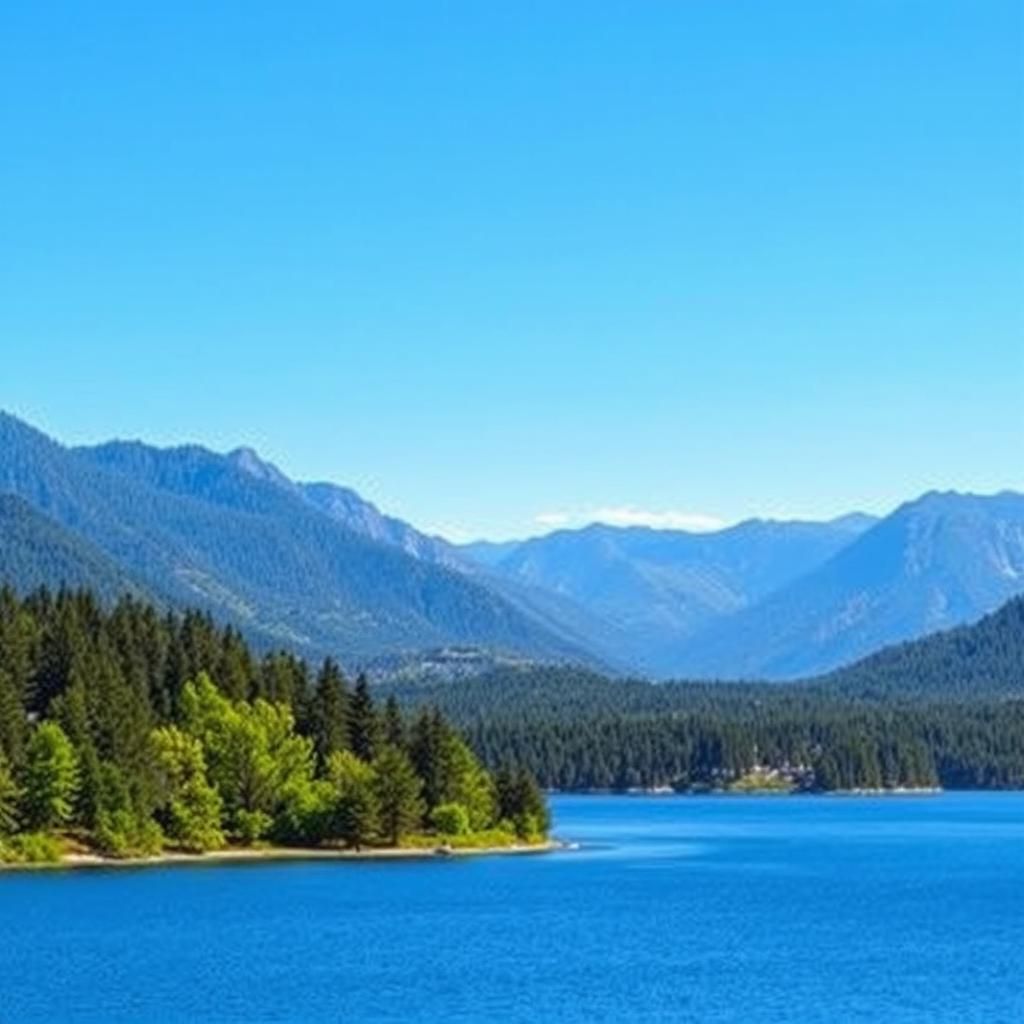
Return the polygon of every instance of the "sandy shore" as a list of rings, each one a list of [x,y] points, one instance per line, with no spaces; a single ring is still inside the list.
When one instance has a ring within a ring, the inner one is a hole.
[[[195,866],[256,863],[278,861],[359,861],[428,860],[463,857],[550,853],[567,847],[562,841],[550,840],[539,844],[515,844],[510,846],[452,849],[441,847],[419,848],[368,848],[360,850],[340,849],[275,847],[255,848],[232,848],[200,854],[166,852],[153,857],[111,858],[92,853],[68,853],[59,862],[0,864],[0,872],[16,871],[131,868],[167,866]]]

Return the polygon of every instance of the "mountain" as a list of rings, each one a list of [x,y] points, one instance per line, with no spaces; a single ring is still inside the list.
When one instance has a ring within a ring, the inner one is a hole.
[[[154,591],[148,590],[100,550],[41,514],[27,502],[17,496],[0,494],[0,583],[16,583],[19,589],[28,591],[42,586],[89,589],[103,600],[113,600],[125,593],[152,598]]]
[[[161,450],[136,442],[114,442],[96,447],[67,449],[12,417],[0,413],[0,493],[14,494],[98,551],[127,574],[179,604],[200,604],[269,643],[286,643],[306,651],[360,659],[404,650],[471,644],[543,658],[589,660],[589,654],[559,632],[464,573],[411,556],[398,547],[362,535],[313,505],[288,482],[256,474],[244,455],[222,456],[197,446]]]
[[[973,624],[938,632],[917,640],[886,648],[848,666],[836,670],[814,682],[861,696],[911,696],[974,697],[982,696],[1017,697],[1024,695],[1024,597],[1017,597]]]
[[[237,624],[262,645],[287,645],[314,656],[328,653],[362,664],[401,664],[408,675],[421,663],[454,677],[496,658],[574,661],[621,673],[641,672],[658,677],[782,679],[821,674],[887,646],[978,619],[1024,589],[1024,495],[1008,493],[988,497],[931,493],[878,520],[857,513],[824,523],[753,520],[707,534],[596,525],[521,542],[457,547],[382,512],[351,489],[328,483],[299,483],[246,447],[221,455],[195,445],[166,449],[124,441],[68,449],[14,418],[0,413],[0,493],[21,499],[0,509],[0,570],[23,587],[38,583],[88,585],[106,595],[127,589],[175,606],[197,605]]]
[[[783,679],[824,672],[889,645],[975,620],[1024,590],[1024,495],[1006,492],[991,496],[933,492],[904,505],[879,522],[822,565],[750,607],[717,622],[677,649],[681,676],[699,677]]]
[[[679,673],[681,644],[709,624],[749,606],[807,572],[816,569],[875,522],[870,516],[854,514],[826,523],[753,520],[713,533],[693,533],[637,527],[625,528],[596,524],[577,530],[564,530],[513,545],[473,544],[461,550],[504,579],[563,597],[585,611],[599,626],[594,629],[592,643],[599,646],[606,639],[616,642],[620,658],[657,676]]]
[[[352,489],[327,482],[302,483],[293,481],[274,465],[262,459],[250,448],[238,448],[225,457],[240,469],[252,476],[286,490],[351,531],[371,540],[400,549],[417,559],[462,570],[467,566],[455,547],[441,538],[426,535],[399,519],[386,515]]]

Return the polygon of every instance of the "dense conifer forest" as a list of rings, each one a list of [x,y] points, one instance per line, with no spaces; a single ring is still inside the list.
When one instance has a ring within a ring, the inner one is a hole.
[[[955,644],[969,651],[970,671],[978,674],[977,696],[970,696],[954,659],[940,659],[927,641],[894,649],[891,658],[879,654],[871,663],[810,684],[651,683],[633,680],[615,680],[575,668],[517,668],[502,670],[458,684],[405,684],[386,688],[404,704],[437,706],[459,726],[486,765],[512,760],[528,768],[546,788],[565,789],[671,788],[681,790],[765,788],[816,790],[922,788],[1024,788],[1024,660],[1016,655],[1022,641],[993,631],[987,619],[979,635],[993,646],[973,642],[966,630],[930,637],[943,652]],[[1001,621],[1024,632],[1023,602],[1009,604]]]
[[[488,846],[540,841],[548,829],[547,807],[534,779],[521,770],[486,771],[463,739],[438,712],[426,709],[409,718],[394,699],[378,703],[364,677],[350,686],[333,660],[327,659],[313,673],[302,660],[281,651],[257,657],[234,628],[217,626],[205,613],[164,614],[137,599],[125,598],[107,609],[88,591],[36,592],[23,600],[7,589],[0,590],[0,860],[55,860],[68,851],[94,851],[111,857],[148,856],[167,848],[189,852],[263,844],[354,847],[411,845]]]
[[[134,596],[106,605],[88,591],[37,591],[23,599],[4,588],[0,593],[0,857],[9,860],[56,859],[63,851],[90,850],[116,857],[266,844],[302,846],[500,845],[543,838],[550,823],[540,786],[553,789],[802,790],[1024,787],[1024,601],[1014,601],[981,623],[882,652],[860,664],[806,684],[651,683],[605,677],[582,669],[554,665],[508,668],[456,682],[350,683],[331,658],[314,668],[284,650],[257,655],[237,631],[200,612],[166,613]]]

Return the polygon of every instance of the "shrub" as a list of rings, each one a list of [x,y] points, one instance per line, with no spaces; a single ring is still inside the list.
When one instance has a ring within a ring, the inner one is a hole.
[[[438,833],[448,836],[460,836],[469,832],[469,811],[461,804],[455,802],[438,805],[430,814],[431,823]]]
[[[116,858],[145,857],[154,856],[160,853],[163,847],[163,833],[159,826],[151,819],[139,817],[126,810],[100,813],[95,831],[96,846],[104,855]]]
[[[11,863],[58,863],[62,857],[63,850],[61,841],[55,836],[40,832],[18,834],[7,841],[4,851],[4,858]]]

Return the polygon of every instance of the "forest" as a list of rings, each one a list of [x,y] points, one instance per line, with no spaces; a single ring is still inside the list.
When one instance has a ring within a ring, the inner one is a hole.
[[[650,683],[638,680],[617,680],[568,666],[499,670],[459,685],[407,683],[385,687],[405,705],[439,707],[460,729],[487,766],[512,761],[527,768],[545,788],[561,790],[616,790],[666,788],[682,791],[763,788],[817,791],[908,788],[989,789],[1024,787],[1024,679],[1019,679],[1016,695],[965,697],[958,682],[946,694],[906,672],[906,694],[896,690],[887,676],[884,693],[877,692],[881,675],[872,671],[867,691],[825,684]],[[905,669],[908,656],[903,651],[898,663]]]
[[[166,849],[193,853],[265,845],[349,847],[400,846],[488,847],[542,842],[550,824],[545,800],[534,779],[520,768],[485,769],[464,739],[435,709],[405,715],[395,698],[376,700],[364,676],[350,686],[335,661],[326,658],[314,674],[302,660],[282,651],[257,656],[235,628],[219,626],[201,612],[167,613],[130,596],[107,608],[87,591],[37,591],[22,599],[6,587],[0,591],[0,861],[57,861],[67,852],[92,852],[115,858],[153,856]]]
[[[1024,603],[1016,601],[978,624],[896,648],[828,677],[795,684],[665,683],[610,678],[565,664],[509,667],[460,681],[349,681],[330,657],[314,668],[287,651],[257,652],[235,627],[219,625],[204,611],[166,612],[132,595],[107,604],[86,590],[40,590],[21,598],[6,588],[0,591],[0,857],[9,861],[58,859],[64,852],[91,851],[110,857],[145,856],[168,850],[199,852],[237,846],[495,846],[542,841],[550,825],[543,790],[808,791],[1024,787],[1024,683],[1020,669]]]

